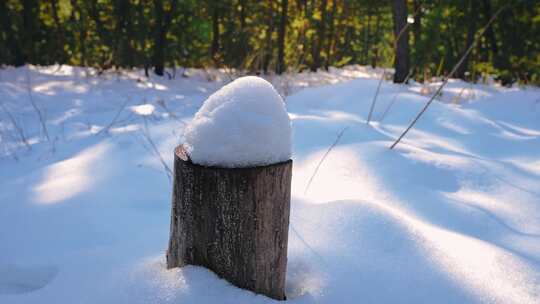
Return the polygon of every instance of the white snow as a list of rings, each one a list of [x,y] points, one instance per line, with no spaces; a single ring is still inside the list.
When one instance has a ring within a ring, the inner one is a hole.
[[[185,130],[185,138],[184,145],[192,161],[197,164],[209,166],[228,167],[248,167],[268,165],[289,160],[291,156],[291,124],[282,98],[269,82],[253,75],[239,78],[224,86],[207,99]]]
[[[435,101],[395,150],[387,149],[430,97],[422,92],[432,90],[437,84],[404,86],[383,82],[371,127],[365,123],[381,70],[353,66],[328,71],[268,78],[280,92],[289,92],[286,102],[295,138],[292,149],[294,162],[286,290],[289,303],[540,303],[540,89],[531,87],[511,88],[451,81],[439,101]],[[188,79],[144,78],[144,72],[107,72],[98,77],[92,70],[68,66],[0,68],[0,304],[39,303],[269,303],[273,300],[235,287],[200,266],[166,270],[163,260],[169,233],[171,183],[165,166],[172,168],[174,148],[181,140],[182,132],[206,99],[229,79],[226,72],[187,69]],[[27,71],[31,79],[33,99],[45,117],[51,141],[47,142],[38,117],[29,101],[26,80]],[[326,151],[345,127],[344,135],[320,166],[307,192],[305,188]],[[26,147],[5,111],[9,111],[23,131],[31,150]],[[152,114],[145,116],[131,109],[143,105],[153,105]],[[381,116],[398,92],[399,97],[381,122]],[[110,132],[98,132],[108,126]]]
[[[155,108],[153,105],[149,104],[142,104],[144,105],[132,106],[131,109],[132,111],[137,114],[143,116],[147,116],[152,115],[155,109]]]

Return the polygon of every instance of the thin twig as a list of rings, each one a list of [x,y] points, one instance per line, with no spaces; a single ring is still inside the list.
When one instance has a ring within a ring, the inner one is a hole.
[[[374,97],[371,104],[370,109],[366,123],[369,125],[377,99],[383,81],[385,77],[386,71],[383,67],[383,71],[380,78]],[[393,53],[391,61],[392,63],[395,59],[395,55],[397,47],[397,44],[399,40],[411,24],[412,23],[405,23],[407,24],[403,27],[395,38],[393,42]],[[421,6],[418,6],[418,7],[413,14],[413,18],[417,15],[421,8]]]
[[[306,194],[310,186],[320,167],[326,158],[333,149],[337,144],[341,138],[348,127],[344,127],[338,134],[335,140],[332,144],[328,149],[319,162],[314,171],[308,182],[304,191],[304,195]]]
[[[33,108],[36,112],[39,118],[40,123],[42,127],[42,129],[48,142],[52,142],[51,141],[46,124],[45,119],[41,111],[37,106],[33,98],[32,90],[32,86],[30,78],[30,75],[27,67],[26,72],[26,74],[27,90],[30,102]]]
[[[445,77],[442,83],[437,90],[432,96],[422,109],[413,120],[406,129],[399,137],[391,146],[390,149],[394,148],[415,124],[421,116],[427,109],[431,103],[435,100],[435,97],[439,95],[444,87],[448,82],[448,81],[453,75],[461,65],[472,50],[476,44],[477,40],[476,38],[471,44],[458,62],[453,68],[449,74]],[[484,28],[480,31],[478,36],[481,37],[496,18],[509,4],[506,4],[499,9],[490,19]]]
[[[466,86],[463,86],[458,94],[452,98],[451,103],[453,104],[457,104],[459,103],[464,92],[467,88]]]
[[[22,128],[17,122],[13,116],[1,101],[0,99],[0,105],[8,117],[18,134],[20,139],[27,148],[29,150],[31,150],[31,146],[28,141],[25,134],[24,135],[24,131]]]
[[[325,259],[306,241],[294,227],[291,223],[290,226],[290,227],[293,232],[297,237],[304,245],[309,250],[320,260],[326,265],[327,265],[327,263]]]
[[[383,71],[379,81],[377,87],[374,97],[372,101],[368,117],[366,123],[368,124],[370,123],[373,112],[376,102],[377,98],[379,94],[380,88],[384,79],[386,70],[383,67]]]
[[[144,128],[142,133],[144,137],[150,145],[150,148],[151,146],[153,152],[156,156],[162,165],[167,176],[169,180],[169,182],[172,182],[172,178],[173,172],[164,160],[162,156],[151,137],[150,134],[148,127],[148,122],[145,115],[144,117],[143,115],[144,123]]]
[[[6,135],[3,130],[4,128],[1,124],[0,126],[0,142],[4,151],[6,156],[12,156],[16,162],[17,161],[20,160],[19,159],[16,153],[16,150],[10,151],[10,148],[8,144],[8,137],[11,137],[11,134],[7,133]],[[1,158],[4,155],[0,155]]]
[[[160,99],[158,101],[157,99],[157,104],[163,108],[169,115],[171,117],[177,121],[184,125],[188,125],[178,117],[173,111],[168,108],[164,100]]]
[[[109,129],[116,123],[120,115],[127,105],[129,103],[130,99],[128,98],[122,105],[116,113],[111,122],[105,127],[95,134],[98,135],[102,133],[108,133]]]
[[[382,121],[385,117],[397,99],[397,98],[402,92],[400,89],[393,97],[393,98],[383,113],[379,119],[379,122],[383,122]],[[407,82],[412,74],[411,71],[413,70],[410,70],[405,79],[403,83],[407,83]]]

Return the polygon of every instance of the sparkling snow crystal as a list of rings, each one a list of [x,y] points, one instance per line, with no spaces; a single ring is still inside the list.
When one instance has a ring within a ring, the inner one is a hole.
[[[228,167],[247,167],[267,165],[288,160],[291,156],[291,124],[282,99],[270,83],[260,77],[248,76],[237,79],[231,83],[226,85],[208,98],[196,114],[193,120],[186,128],[184,135],[185,139],[184,146],[192,161],[197,164],[209,166]]]

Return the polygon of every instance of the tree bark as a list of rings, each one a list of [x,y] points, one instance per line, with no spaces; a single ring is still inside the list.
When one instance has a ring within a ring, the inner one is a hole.
[[[394,83],[403,83],[409,72],[409,36],[408,29],[405,29],[399,38],[395,43],[395,60],[394,64],[395,70],[394,79]],[[395,39],[397,39],[401,32],[407,25],[407,19],[408,15],[407,10],[407,0],[393,0],[393,10],[394,32]]]
[[[200,166],[191,162],[181,145],[175,151],[174,175],[170,239],[167,254],[167,268],[179,267],[190,264],[204,266],[235,285],[280,300],[285,299],[285,282],[290,204],[290,189],[292,169],[292,161],[265,166],[249,168],[221,168]]]

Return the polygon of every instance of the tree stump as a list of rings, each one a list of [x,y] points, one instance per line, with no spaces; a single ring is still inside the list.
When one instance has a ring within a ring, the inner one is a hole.
[[[292,168],[292,160],[272,165],[248,168],[230,168],[206,167],[192,163],[184,149],[180,146],[175,149],[174,174],[170,237],[167,255],[167,268],[173,268],[190,264],[204,266],[236,286],[280,300],[285,300],[285,284],[290,203],[290,191]]]

